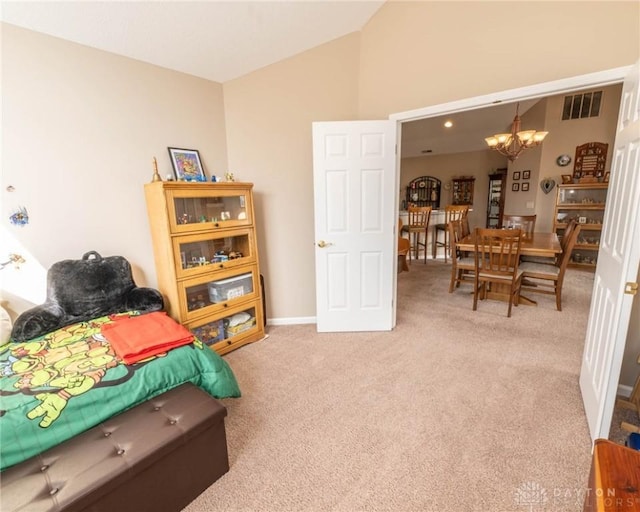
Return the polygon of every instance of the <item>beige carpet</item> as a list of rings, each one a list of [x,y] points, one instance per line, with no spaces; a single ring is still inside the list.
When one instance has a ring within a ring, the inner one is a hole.
[[[313,325],[269,327],[269,338],[225,355],[239,381],[244,397],[222,401],[228,409],[227,431],[231,470],[187,507],[185,511],[389,511],[400,512],[533,511],[581,511],[590,465],[591,445],[579,391],[578,380],[593,274],[570,269],[566,278],[562,313],[555,310],[554,297],[537,295],[538,307],[519,306],[508,320],[506,303],[483,301],[474,313],[468,284],[449,295],[449,265],[439,262],[411,264],[411,271],[399,274],[398,325],[394,332],[317,334]]]

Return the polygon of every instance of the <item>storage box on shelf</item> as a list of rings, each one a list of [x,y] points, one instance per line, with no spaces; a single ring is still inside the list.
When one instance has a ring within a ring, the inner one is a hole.
[[[234,182],[214,183],[169,182],[154,182],[145,185],[145,193],[154,249],[154,255],[159,288],[165,297],[167,310],[172,317],[184,325],[220,355],[264,337],[264,322],[251,183]]]
[[[606,201],[608,183],[581,183],[558,185],[554,221],[554,229],[560,239],[568,223],[574,218],[582,227],[577,242],[572,252],[569,266],[582,269],[594,270],[596,265]]]

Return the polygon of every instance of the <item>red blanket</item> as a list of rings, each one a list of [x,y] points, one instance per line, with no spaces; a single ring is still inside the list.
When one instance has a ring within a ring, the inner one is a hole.
[[[118,356],[122,359],[125,364],[132,364],[139,361],[192,342],[194,338],[193,334],[184,327],[176,322],[164,312],[154,312],[138,316],[126,317],[116,317],[114,322],[101,326],[101,332],[111,345]]]

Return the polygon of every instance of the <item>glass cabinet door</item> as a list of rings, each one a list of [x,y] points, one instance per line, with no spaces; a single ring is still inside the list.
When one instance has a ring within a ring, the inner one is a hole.
[[[188,321],[196,319],[205,315],[210,315],[218,313],[239,303],[258,297],[259,279],[256,266],[252,266],[204,275],[199,277],[186,280],[179,283],[179,293],[181,297],[180,303],[182,311],[182,317]]]
[[[201,234],[177,236],[173,238],[174,259],[176,263],[176,273],[178,278],[193,276],[214,270],[229,268],[256,261],[256,253],[250,229],[236,229],[234,230],[226,230],[222,232],[213,230]]]
[[[202,320],[189,323],[187,327],[200,341],[220,353],[225,353],[225,347],[232,345],[237,337],[253,334],[263,322],[262,310],[253,306],[244,305],[229,309],[224,317],[214,320]]]
[[[594,187],[588,188],[568,187],[559,189],[559,198],[558,205],[590,207],[594,206],[601,207],[605,205],[607,192],[606,186],[602,187]]]
[[[251,225],[252,221],[249,217],[252,210],[249,203],[251,195],[241,190],[205,190],[200,194],[195,194],[191,191],[182,189],[170,191],[168,201],[171,231],[175,233],[197,230],[201,226],[203,230],[219,227],[224,228]]]

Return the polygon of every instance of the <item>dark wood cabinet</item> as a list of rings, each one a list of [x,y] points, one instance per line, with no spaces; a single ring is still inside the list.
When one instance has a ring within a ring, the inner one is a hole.
[[[488,175],[489,177],[486,228],[502,228],[502,218],[504,211],[505,192],[506,180],[506,173],[501,172]]]
[[[474,193],[474,188],[475,178],[471,177],[464,178],[452,178],[452,205],[473,205]]]

